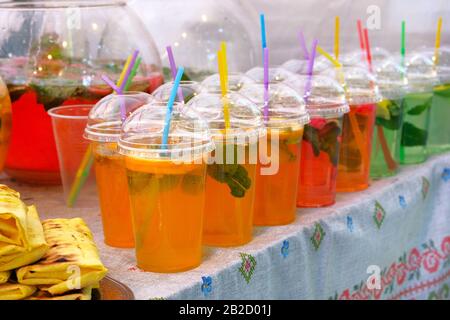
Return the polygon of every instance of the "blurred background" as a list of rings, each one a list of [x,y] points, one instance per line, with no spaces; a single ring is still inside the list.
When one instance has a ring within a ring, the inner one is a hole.
[[[359,17],[370,30],[371,45],[383,47],[395,52],[400,50],[400,42],[401,20],[406,20],[407,41],[407,50],[411,51],[423,46],[434,46],[436,25],[439,16],[443,16],[442,45],[450,45],[450,8],[448,0],[361,0],[357,1],[349,0],[222,0],[134,0],[129,3],[136,11],[152,34],[164,61],[165,45],[189,48],[179,53],[193,59],[192,55],[201,54],[191,48],[200,41],[198,32],[194,39],[189,32],[201,30],[200,23],[207,24],[216,23],[217,29],[229,27],[228,42],[244,36],[244,43],[231,49],[233,54],[245,60],[242,65],[255,58],[244,50],[249,50],[246,44],[260,46],[259,13],[264,11],[266,18],[268,42],[271,52],[271,64],[280,64],[289,59],[298,57],[301,53],[298,45],[297,36],[300,29],[304,32],[306,39],[310,42],[316,37],[323,48],[331,48],[333,44],[334,28],[334,16],[339,15],[341,19],[341,52],[349,51],[359,48],[356,26],[356,21]],[[214,36],[210,30],[202,36]],[[231,68],[240,68],[244,66],[235,65]],[[248,34],[250,38],[245,38]]]

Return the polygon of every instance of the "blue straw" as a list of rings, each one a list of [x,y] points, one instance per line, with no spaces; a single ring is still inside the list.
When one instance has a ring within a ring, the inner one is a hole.
[[[163,134],[163,139],[162,143],[163,145],[163,149],[167,149],[168,143],[168,139],[170,127],[172,113],[175,100],[176,99],[179,86],[182,76],[184,72],[184,68],[183,67],[179,67],[179,68],[176,75],[167,106],[167,108],[165,120],[165,124]]]
[[[262,43],[263,59],[263,64],[264,62],[264,49],[267,48],[266,28],[265,23],[265,16],[264,14],[260,14],[260,18],[261,36]]]

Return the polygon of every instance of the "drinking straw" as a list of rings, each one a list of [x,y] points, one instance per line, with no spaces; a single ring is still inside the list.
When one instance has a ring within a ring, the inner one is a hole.
[[[435,66],[438,65],[439,61],[439,52],[441,40],[442,19],[442,18],[443,17],[439,17],[438,22],[436,33],[435,46],[434,58],[434,62]]]
[[[127,69],[123,78],[124,79],[119,79],[119,81],[118,83],[122,92],[124,91],[126,83],[127,83],[133,68],[136,62],[139,52],[139,50],[135,50],[133,53],[130,63]]]
[[[316,38],[313,42],[311,52],[311,56],[308,62],[307,76],[307,82],[306,82],[304,94],[305,100],[307,100],[310,90],[311,90],[313,73],[314,63],[316,55],[316,52],[318,41]]]
[[[263,109],[264,119],[267,123],[268,119],[269,113],[269,49],[266,47],[263,52],[264,58],[264,104]]]
[[[372,72],[372,59],[370,46],[368,34],[368,29],[366,28],[364,28],[364,39],[366,52],[366,56],[369,69],[370,72]]]
[[[163,139],[162,141],[163,149],[166,149],[168,145],[168,140],[171,121],[172,114],[173,110],[173,106],[176,98],[179,85],[184,72],[184,68],[180,67],[177,72],[171,92],[167,106],[166,114],[165,119],[165,123],[163,133]]]
[[[177,67],[175,61],[175,60],[171,46],[167,46],[166,49],[168,55],[171,72],[173,80],[175,80],[177,73]],[[181,103],[182,102],[183,104],[184,100],[183,94],[181,88],[179,88],[178,93],[178,97]]]
[[[309,54],[306,43],[304,35],[302,31],[300,31],[299,34],[299,40],[301,48],[302,48],[303,54],[305,60],[310,60],[309,55]]]
[[[332,63],[335,68],[339,68],[342,67],[341,63],[337,60],[331,56],[331,55],[318,45],[316,46],[317,52],[318,52],[326,58]]]
[[[132,54],[130,54],[127,59],[124,67],[119,77],[118,83],[117,81],[119,87],[125,77],[127,69],[128,69],[132,59]]]
[[[339,40],[340,24],[340,20],[339,16],[336,16],[335,19],[335,31],[334,48],[334,54],[336,59],[338,60],[339,58]]]
[[[221,48],[223,60],[224,64],[223,65],[224,70],[223,74],[226,86],[228,90],[228,70],[227,57],[227,53],[226,44],[223,40],[221,43]]]
[[[220,80],[221,90],[223,101],[223,109],[225,125],[225,129],[229,129],[230,127],[230,121],[229,106],[227,98],[228,86],[226,71],[227,71],[227,67],[226,54],[223,50],[224,50],[224,46],[222,46],[221,50],[218,51],[218,65]]]
[[[357,27],[359,39],[361,51],[364,53],[365,52],[365,48],[363,34],[362,23],[360,19],[358,19],[357,22]]]
[[[401,26],[401,63],[403,68],[405,68],[405,63],[406,45],[406,34],[405,36],[406,30],[405,22],[403,19]]]
[[[130,86],[131,86],[132,82],[132,81],[136,75],[141,63],[141,57],[138,57],[136,61],[135,65],[134,65],[129,78],[128,79],[127,83],[126,83],[124,91],[128,91]]]
[[[265,16],[262,12],[260,15],[260,25],[261,31],[262,49],[264,50],[267,46],[266,29],[265,22]]]

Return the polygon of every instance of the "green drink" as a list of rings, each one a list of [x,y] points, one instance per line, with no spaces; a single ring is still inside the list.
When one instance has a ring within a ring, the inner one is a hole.
[[[434,88],[430,120],[430,131],[428,147],[427,149],[429,154],[435,154],[450,151],[450,128],[449,124],[450,114],[450,82],[448,83],[439,85]]]

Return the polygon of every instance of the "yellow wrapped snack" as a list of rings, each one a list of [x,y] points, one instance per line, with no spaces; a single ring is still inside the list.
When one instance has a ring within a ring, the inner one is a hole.
[[[0,272],[0,284],[6,283],[8,280],[10,275],[10,271],[2,271],[4,272]]]
[[[50,248],[43,258],[35,264],[22,267],[16,271],[18,282],[22,284],[41,286],[49,286],[43,290],[54,296],[61,295],[71,290],[89,287],[95,285],[106,275],[107,271],[100,260],[97,249],[93,240],[92,234],[83,220],[79,218],[72,219],[53,219],[47,220],[42,223],[46,240]]]
[[[53,296],[46,291],[40,290],[38,291],[34,294],[26,299],[27,300],[91,300],[92,298],[92,291],[93,287],[90,286],[79,290],[69,292],[65,294],[57,296]]]
[[[6,283],[0,285],[0,300],[17,300],[24,299],[30,296],[36,291],[36,287],[27,285],[12,283]]]
[[[34,206],[27,207],[20,199],[20,194],[4,185],[0,185],[0,272],[14,269],[37,261],[44,255],[48,248],[44,236],[42,227],[36,210]]]

